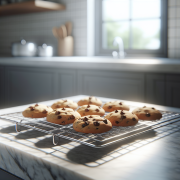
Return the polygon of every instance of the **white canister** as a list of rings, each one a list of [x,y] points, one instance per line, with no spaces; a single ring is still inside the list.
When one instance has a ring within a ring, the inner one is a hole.
[[[41,45],[43,46],[38,46],[38,56],[43,57],[52,57],[53,55],[53,47],[52,46],[48,46],[45,44]]]

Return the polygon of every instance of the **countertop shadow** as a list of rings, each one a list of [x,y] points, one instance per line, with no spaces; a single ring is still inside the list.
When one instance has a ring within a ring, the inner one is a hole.
[[[137,140],[143,140],[154,137],[156,136],[156,132],[154,130],[150,130],[150,131],[144,133],[140,135],[135,136],[126,140],[124,140],[120,142],[108,146],[103,148],[93,148],[85,145],[81,145],[74,148],[70,150],[67,154],[67,158],[72,161],[79,164],[83,164],[91,162],[93,162],[102,158],[109,153],[119,148],[124,145],[129,145],[127,144],[132,143],[136,141]]]

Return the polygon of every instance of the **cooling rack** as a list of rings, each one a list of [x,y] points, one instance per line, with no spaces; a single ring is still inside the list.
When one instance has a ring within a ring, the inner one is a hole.
[[[164,126],[175,123],[175,122],[180,121],[180,114],[178,113],[170,112],[166,111],[162,111],[160,112],[164,115],[163,116],[160,120],[152,121],[145,121],[139,120],[139,121],[135,126],[121,127],[114,127],[109,131],[104,133],[98,134],[88,134],[77,132],[74,130],[72,124],[68,125],[60,125],[52,123],[46,121],[46,118],[35,118],[37,119],[27,118],[23,117],[21,112],[12,113],[8,114],[0,115],[0,119],[1,119],[15,123],[16,125],[15,127],[17,132],[20,132],[20,127],[22,126],[31,129],[46,133],[53,136],[53,144],[56,145],[59,143],[55,141],[56,137],[62,138],[89,146],[95,148],[102,148],[112,144],[144,133],[151,130],[157,129]]]

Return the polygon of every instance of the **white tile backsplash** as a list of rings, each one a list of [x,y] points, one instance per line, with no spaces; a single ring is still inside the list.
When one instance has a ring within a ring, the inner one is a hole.
[[[0,17],[0,56],[11,56],[11,43],[14,41],[20,40],[20,38],[24,38],[28,41],[32,41],[40,45],[43,43],[46,43],[53,46],[55,51],[55,55],[57,55],[57,39],[53,36],[52,32],[52,28],[57,26],[57,27],[63,24],[68,21],[71,21],[73,24],[73,29],[72,34],[74,38],[74,56],[86,56],[87,52],[87,12],[87,4],[86,0],[57,0],[55,1],[61,3],[66,6],[66,10],[60,11],[52,11],[39,13],[25,14],[21,15],[11,16]]]
[[[168,33],[168,57],[171,58],[176,58],[180,59],[180,0],[168,0]]]
[[[12,16],[0,17],[0,56],[10,56],[11,48],[11,42],[19,40],[22,37],[30,41],[34,41],[40,44],[44,42],[51,45],[55,48],[55,55],[57,55],[57,42],[56,38],[52,34],[52,27],[59,26],[67,21],[71,21],[73,24],[73,30],[72,34],[74,38],[75,45],[74,50],[74,55],[79,56],[87,56],[87,0],[55,0],[66,5],[66,10],[62,11],[55,11],[39,13],[35,13],[29,14]],[[180,58],[180,0],[168,0],[168,36],[167,34],[168,40],[168,57],[175,58]]]

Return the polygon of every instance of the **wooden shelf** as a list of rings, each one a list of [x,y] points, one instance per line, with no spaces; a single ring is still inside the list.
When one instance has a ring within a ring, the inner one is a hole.
[[[64,10],[65,8],[65,6],[57,3],[45,1],[38,0],[34,1],[28,1],[16,3],[0,6],[0,16],[16,15],[20,14],[24,14],[38,12],[52,11],[59,10]]]

